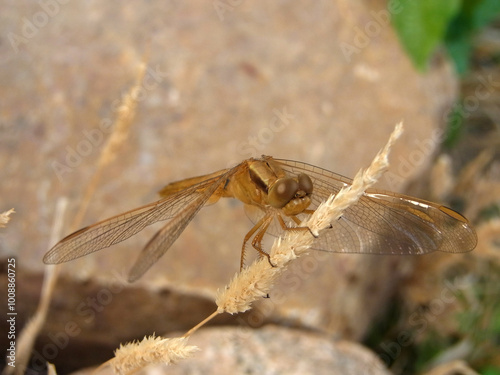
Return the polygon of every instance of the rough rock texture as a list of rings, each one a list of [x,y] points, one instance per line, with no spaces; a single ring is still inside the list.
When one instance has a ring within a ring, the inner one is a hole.
[[[197,346],[202,350],[192,358],[169,368],[165,373],[179,374],[214,374],[218,373],[237,374],[363,374],[377,375],[391,374],[377,356],[356,343],[345,341],[334,341],[323,335],[272,326],[267,326],[257,330],[249,330],[234,328],[204,330],[193,336],[189,343]]]
[[[417,74],[404,54],[384,12],[384,2],[312,1],[308,3],[278,2],[85,1],[62,4],[50,0],[51,7],[30,1],[2,2],[0,58],[0,131],[1,209],[17,209],[8,228],[0,230],[0,256],[16,256],[26,278],[19,281],[20,288],[36,279],[38,288],[43,270],[41,259],[49,247],[49,238],[57,200],[66,196],[70,202],[65,218],[64,235],[72,231],[71,224],[109,132],[105,125],[114,119],[118,100],[133,84],[140,60],[147,58],[149,69],[144,80],[133,128],[115,163],[104,171],[103,178],[91,202],[82,226],[157,199],[156,191],[170,181],[219,170],[249,157],[264,154],[309,162],[348,176],[367,165],[385,141],[396,122],[404,119],[406,132],[392,154],[393,168],[381,184],[396,191],[426,166],[435,145],[433,132],[440,127],[456,88],[449,65],[436,58],[426,75]],[[401,270],[401,258],[314,254],[297,263],[273,292],[249,317],[248,324],[256,327],[268,321],[311,327],[353,340],[361,337],[374,317],[386,307]],[[133,288],[143,289],[146,297],[138,303],[130,292],[116,297],[87,329],[90,336],[105,324],[108,340],[118,343],[121,337],[152,333],[150,323],[164,316],[164,311],[151,302],[159,292],[199,296],[199,311],[206,312],[206,301],[238,271],[241,242],[250,226],[240,203],[227,200],[202,210],[169,252]],[[99,279],[99,286],[126,272],[154,230],[147,230],[122,244],[64,266],[65,278],[74,278],[77,298],[60,316],[54,306],[41,341],[48,341],[47,334],[62,331],[66,322],[74,319],[77,306],[86,299],[83,280]],[[111,306],[124,296],[124,308],[138,312],[132,331],[116,323],[120,317],[108,318]],[[67,289],[59,288],[55,300],[66,300]],[[27,292],[31,311],[35,308],[36,296]],[[78,335],[71,343],[94,345]],[[192,314],[193,309],[178,314]]]
[[[337,341],[320,334],[274,326],[265,326],[260,329],[222,328],[205,329],[197,333],[190,339],[188,344],[197,346],[201,350],[192,357],[170,366],[151,366],[145,369],[145,373],[178,375],[187,374],[193,375],[198,374],[304,374],[346,374],[387,375],[391,374],[379,358],[373,353],[356,343],[348,341]],[[94,369],[78,372],[79,375],[91,373]],[[113,373],[109,369],[98,373],[103,375]]]

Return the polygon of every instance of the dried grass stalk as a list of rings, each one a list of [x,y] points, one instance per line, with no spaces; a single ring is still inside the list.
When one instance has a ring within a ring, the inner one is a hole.
[[[115,159],[119,146],[123,144],[128,136],[128,130],[135,115],[136,102],[141,85],[146,69],[144,61],[140,66],[135,84],[124,98],[122,106],[119,109],[119,113],[114,125],[113,131],[99,158],[97,169],[91,181],[87,186],[86,191],[78,212],[70,228],[75,229],[80,226],[91,198],[97,186],[104,167],[108,165]],[[7,366],[2,373],[6,375],[13,374],[23,374],[30,356],[34,341],[38,335],[45,321],[53,292],[55,286],[59,276],[60,265],[55,265],[46,267],[42,289],[41,298],[34,316],[23,329],[20,334],[17,344],[17,364],[15,368]],[[54,244],[61,237],[62,217],[67,203],[64,199],[63,209],[56,208],[56,217],[51,237],[50,244]]]
[[[142,62],[139,67],[138,74],[134,85],[123,98],[122,103],[119,107],[117,117],[114,123],[112,132],[100,154],[95,172],[86,188],[82,202],[79,207],[79,211],[75,217],[72,226],[75,229],[80,226],[92,197],[100,181],[102,173],[107,166],[115,160],[120,148],[126,141],[128,137],[130,128],[136,113],[137,100],[139,91],[146,71],[146,63]]]
[[[47,366],[47,375],[57,375],[57,372],[55,366],[53,364],[49,363]]]
[[[31,352],[34,342],[45,321],[52,293],[57,277],[57,271],[59,269],[55,266],[47,267],[44,277],[44,280],[41,293],[40,302],[34,315],[23,328],[18,338],[16,345],[17,352],[16,363],[16,367],[6,366],[1,374],[7,375],[10,374],[24,374]],[[61,235],[64,213],[67,206],[67,199],[63,198],[57,200],[55,218],[52,227],[49,243],[53,245]]]

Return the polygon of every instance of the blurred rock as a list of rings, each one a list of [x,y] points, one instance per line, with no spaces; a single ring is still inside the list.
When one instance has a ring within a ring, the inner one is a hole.
[[[391,374],[376,355],[357,343],[346,341],[336,341],[316,333],[296,330],[273,326],[267,326],[260,329],[218,328],[204,329],[194,335],[189,341],[189,345],[197,345],[200,350],[191,358],[183,360],[172,366],[152,366],[144,370],[144,374],[171,374],[175,375],[188,374],[311,374],[319,375],[324,374],[348,374],[387,375]],[[112,374],[111,370],[98,371],[98,375]],[[91,373],[94,369],[73,374],[83,375]]]
[[[399,121],[404,120],[406,133],[392,152],[393,169],[381,180],[381,186],[401,191],[405,181],[426,168],[436,144],[435,131],[440,128],[457,89],[449,64],[437,58],[424,76],[416,72],[401,48],[384,12],[385,2],[319,1],[304,3],[227,2],[224,14],[211,2],[150,1],[146,2],[91,1],[60,4],[54,0],[50,9],[38,2],[18,1],[14,7],[4,0],[1,27],[4,38],[0,46],[0,75],[2,103],[0,109],[0,157],[2,210],[14,207],[17,213],[0,235],[0,256],[16,256],[26,278],[19,285],[41,279],[43,255],[52,244],[48,243],[57,200],[64,196],[72,200],[65,219],[65,235],[76,229],[70,227],[110,130],[106,125],[114,120],[118,101],[134,82],[140,61],[147,58],[149,68],[143,84],[133,128],[115,163],[103,172],[103,178],[80,227],[158,199],[155,193],[167,182],[219,170],[249,157],[264,154],[304,161],[352,177],[359,168],[366,167]],[[262,301],[246,322],[253,327],[270,321],[310,327],[350,339],[362,338],[374,316],[385,310],[402,271],[400,258],[314,254],[295,264],[267,301]],[[227,200],[202,210],[168,253],[131,290],[196,295],[203,304],[238,271],[241,241],[251,226],[238,202]],[[75,306],[86,299],[85,283],[104,285],[117,273],[124,274],[155,229],[149,230],[100,253],[64,265],[63,272],[78,299],[66,307],[64,320],[52,308],[44,336],[64,329],[64,323],[75,318]],[[119,324],[120,308],[115,319],[96,320],[96,327],[106,326],[108,337],[151,334],[151,322],[160,321],[165,313],[159,308],[145,316],[137,316],[130,330]],[[138,307],[133,292],[115,298],[131,310]],[[60,288],[54,300],[65,300],[68,290]],[[96,343],[73,338],[74,344],[89,347]],[[197,309],[184,310],[181,304],[178,313],[188,315]],[[32,296],[32,312],[37,302]]]

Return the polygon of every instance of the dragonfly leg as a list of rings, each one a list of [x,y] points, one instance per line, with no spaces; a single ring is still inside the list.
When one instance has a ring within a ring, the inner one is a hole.
[[[265,233],[273,217],[269,215],[266,215],[260,219],[245,236],[243,242],[241,254],[240,267],[240,273],[243,268],[245,259],[246,248],[246,244],[255,233],[259,230],[259,232],[262,231],[261,227],[265,224],[264,232]],[[260,254],[265,253],[269,259],[269,255],[262,250],[261,248],[257,248],[255,242],[255,237],[251,244]],[[261,239],[263,235],[262,233]]]
[[[243,242],[241,255],[240,266],[240,271],[243,269],[246,251],[245,247],[247,242],[254,236],[251,243],[253,247],[261,256],[266,256],[271,266],[274,267],[276,266],[271,262],[270,256],[267,252],[262,249],[262,240],[274,217],[273,215],[267,214],[258,221],[246,235]],[[278,221],[283,230],[301,231],[306,230],[310,232],[314,237],[318,237],[311,232],[310,228],[306,227],[296,226],[298,227],[288,227],[284,221],[281,215],[276,215]],[[302,222],[295,216],[290,216],[298,226]],[[306,210],[313,214],[313,210]]]
[[[313,237],[317,238],[318,236],[313,234],[309,227],[304,227],[300,226],[301,223],[300,219],[299,219],[295,216],[290,216],[294,222],[298,225],[300,225],[297,227],[288,227],[281,216],[282,215],[278,215],[278,220],[283,230],[290,231],[295,231],[308,230],[313,236]],[[310,211],[315,212],[312,210],[307,210]]]
[[[308,209],[307,209],[302,212],[302,213],[312,215],[315,211],[316,210]],[[316,238],[319,236],[317,235],[316,235],[308,228],[312,236]],[[329,227],[329,228],[333,228],[332,224],[330,222]],[[295,215],[293,218],[296,223],[297,221]],[[300,222],[298,222],[298,225],[300,225]]]
[[[274,267],[276,266],[271,262],[270,256],[267,252],[262,249],[262,239],[266,232],[273,219],[273,216],[269,215],[270,216],[265,216],[261,226],[260,226],[259,230],[252,240],[252,246],[259,252],[260,256],[266,256],[271,266]]]

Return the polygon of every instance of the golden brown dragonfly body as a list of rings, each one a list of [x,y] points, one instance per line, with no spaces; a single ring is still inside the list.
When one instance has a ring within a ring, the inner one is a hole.
[[[300,228],[300,223],[331,195],[339,193],[340,189],[351,184],[352,180],[318,167],[304,163],[264,156],[258,159],[248,159],[234,167],[206,175],[187,179],[169,184],[160,193],[163,198],[158,201],[118,215],[81,229],[64,238],[45,255],[44,262],[49,264],[62,263],[91,253],[125,240],[155,222],[168,221],[145,246],[131,270],[129,280],[134,281],[145,273],[170,247],[197,213],[204,205],[215,203],[222,197],[235,198],[244,203],[247,213],[254,225],[243,240],[241,268],[246,246],[250,240],[253,247],[263,256],[268,256],[262,246],[263,236],[267,233],[278,236],[288,230]],[[435,251],[456,252],[470,251],[476,246],[477,236],[465,217],[442,205],[395,193],[369,188],[356,204],[348,208],[339,220],[335,221],[314,240],[312,248],[332,252],[376,254],[422,254]]]

